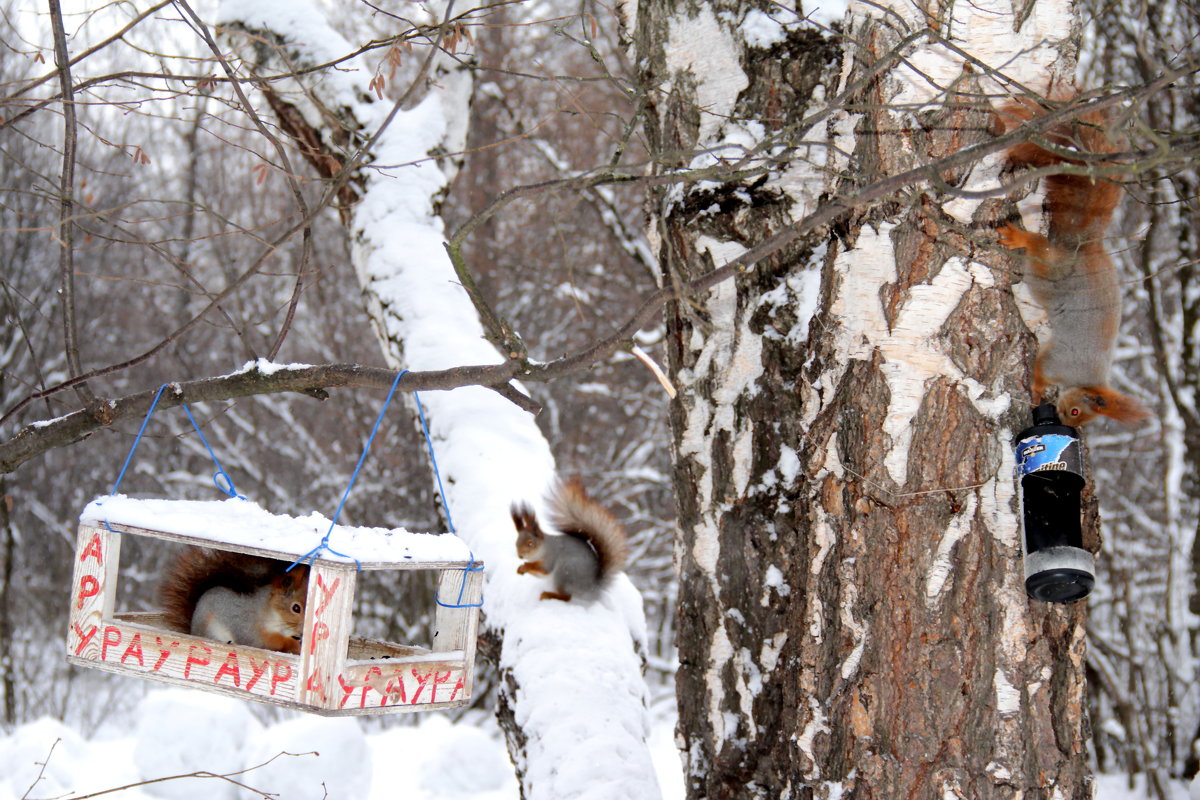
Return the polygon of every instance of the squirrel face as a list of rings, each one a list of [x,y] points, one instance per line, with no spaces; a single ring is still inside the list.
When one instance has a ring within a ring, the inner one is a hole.
[[[535,558],[542,548],[545,536],[538,525],[537,519],[531,508],[524,504],[518,504],[513,506],[511,513],[513,521],[518,533],[516,545],[517,555],[524,560]]]
[[[309,568],[305,565],[299,565],[289,572],[278,575],[272,579],[272,610],[277,621],[274,632],[282,639],[291,639],[277,648],[285,652],[298,652],[304,623]]]
[[[1107,387],[1074,387],[1064,392],[1058,402],[1059,416],[1063,423],[1075,427],[1081,426],[1101,415],[1110,417],[1124,424],[1132,424],[1150,416],[1150,411],[1136,401]]]

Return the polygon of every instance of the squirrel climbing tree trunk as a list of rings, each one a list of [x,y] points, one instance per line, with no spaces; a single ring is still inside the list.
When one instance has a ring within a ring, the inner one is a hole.
[[[1074,26],[1064,10],[1039,2],[1018,26],[1008,3],[852,4],[847,18],[808,24],[779,9],[772,20],[751,2],[701,4],[642,1],[635,36],[648,85],[660,87],[647,131],[664,177],[684,169],[726,164],[747,177],[658,189],[650,204],[663,282],[677,285],[720,266],[829,203],[842,202],[848,210],[832,224],[801,236],[703,296],[671,305],[667,318],[672,375],[681,390],[671,409],[681,568],[678,700],[689,798],[943,798],[1090,797],[1084,699],[1085,605],[1051,606],[1025,598],[1010,437],[1029,423],[1028,379],[1035,346],[1013,297],[1014,263],[994,245],[1003,200],[966,199],[949,187],[996,186],[1000,155],[869,202],[856,200],[865,187],[988,138],[987,94],[1001,92],[991,66],[1032,87],[1072,68],[1071,54],[1046,45]]]

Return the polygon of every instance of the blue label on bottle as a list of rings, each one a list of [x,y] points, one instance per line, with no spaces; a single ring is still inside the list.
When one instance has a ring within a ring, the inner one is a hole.
[[[1023,475],[1043,471],[1068,471],[1080,474],[1079,453],[1077,448],[1072,451],[1071,446],[1077,443],[1077,439],[1069,436],[1054,434],[1047,434],[1031,437],[1021,441],[1018,445],[1016,453],[1019,474]]]

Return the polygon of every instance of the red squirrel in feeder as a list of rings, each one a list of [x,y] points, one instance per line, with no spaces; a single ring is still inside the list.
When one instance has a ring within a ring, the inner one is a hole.
[[[288,571],[286,562],[256,556],[189,546],[171,565],[158,590],[165,622],[172,629],[224,642],[289,653],[299,653],[306,601],[309,567],[300,564]]]
[[[1151,415],[1144,405],[1108,386],[1108,376],[1120,319],[1121,293],[1117,272],[1103,241],[1123,188],[1111,178],[1079,174],[1056,174],[1043,178],[1047,236],[1022,230],[1009,223],[998,230],[1000,244],[1009,249],[1024,249],[1027,268],[1025,278],[1035,299],[1047,312],[1051,335],[1039,351],[1034,367],[1032,388],[1035,404],[1050,385],[1059,385],[1058,413],[1063,423],[1079,427],[1101,414],[1128,425]],[[1110,166],[1115,162],[1096,157],[1118,152],[1118,148],[1105,132],[1107,117],[1103,111],[1082,113],[1077,119],[1058,124],[1040,134],[1055,150],[1031,141],[1017,144],[1005,153],[1010,168],[1047,167],[1060,164]],[[1001,108],[996,116],[998,132],[1005,133],[1047,112],[1031,100],[1017,100]],[[1076,160],[1062,151],[1077,150],[1082,157]]]
[[[542,591],[541,599],[571,600],[576,595],[587,596],[593,594],[605,580],[621,570],[627,558],[628,545],[626,532],[613,515],[593,501],[587,494],[577,478],[554,485],[547,497],[548,522],[563,535],[549,535],[542,530],[532,509],[524,503],[514,504],[510,511],[517,530],[517,552],[523,562],[517,569],[518,574],[548,575],[553,583],[554,591]]]

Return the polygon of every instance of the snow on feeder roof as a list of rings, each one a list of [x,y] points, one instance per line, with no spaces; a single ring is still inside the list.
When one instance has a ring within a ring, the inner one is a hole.
[[[330,520],[316,511],[303,518],[272,514],[251,501],[241,498],[213,501],[141,499],[110,495],[97,498],[86,506],[80,516],[81,523],[99,526],[119,520],[123,526],[155,531],[159,538],[172,539],[205,546],[229,545],[225,549],[258,554],[293,561],[308,554],[328,531],[328,548],[320,551],[319,560],[353,565],[358,561],[364,569],[396,569],[408,564],[464,567],[472,561],[471,550],[459,537],[449,534],[412,533],[401,528],[391,529],[330,525]]]
[[[272,703],[325,715],[377,714],[463,706],[470,701],[483,572],[467,545],[453,534],[426,534],[397,529],[332,526],[320,513],[298,518],[272,514],[242,498],[219,501],[147,500],[112,495],[95,499],[82,512],[78,534],[67,649],[71,663]],[[300,654],[291,654],[220,642],[166,628],[161,612],[115,612],[120,546],[124,534],[145,536],[292,562],[302,557],[311,565]],[[359,570],[441,570],[432,649],[351,637],[354,593]],[[313,553],[313,545],[320,540],[328,545]]]

